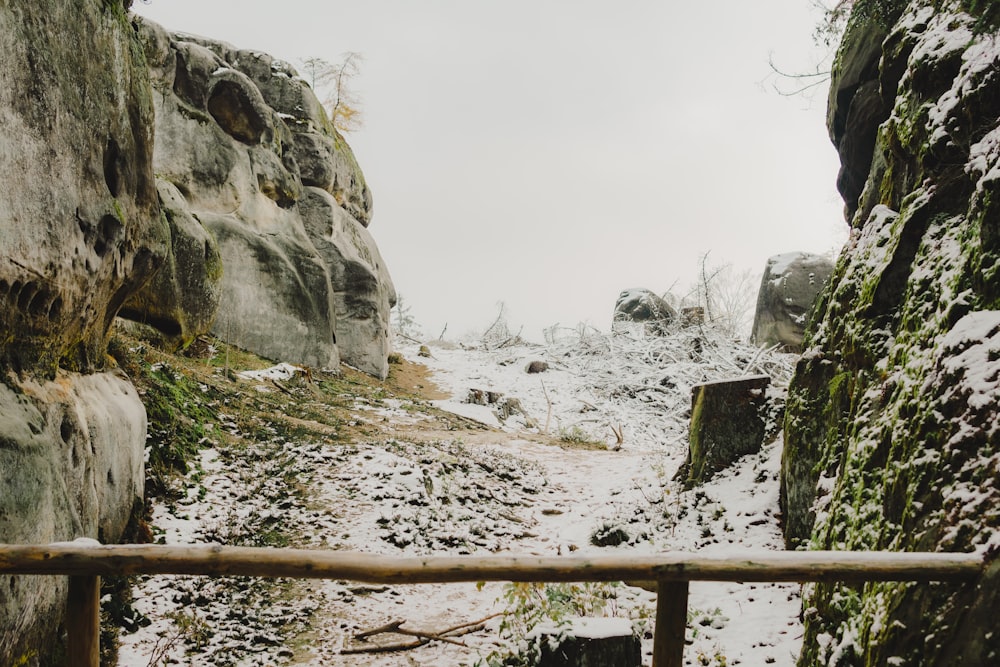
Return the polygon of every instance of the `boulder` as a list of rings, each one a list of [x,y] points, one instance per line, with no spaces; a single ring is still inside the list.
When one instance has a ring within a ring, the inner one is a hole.
[[[330,268],[336,318],[335,330],[341,355],[348,363],[376,377],[385,378],[388,372],[387,360],[390,349],[388,318],[396,299],[393,284],[373,238],[366,228],[337,204],[336,199],[326,191],[316,187],[306,187],[299,206],[307,233],[320,255]]]
[[[642,323],[647,334],[662,335],[667,333],[669,327],[677,317],[676,312],[666,301],[648,289],[640,288],[632,288],[621,292],[616,302],[613,317],[613,323],[626,322]]]
[[[774,256],[768,259],[759,289],[751,340],[761,347],[782,346],[785,350],[793,352],[801,351],[806,321],[813,306],[833,271],[833,262],[825,256],[799,252]]]
[[[830,131],[835,143],[868,143],[870,165],[841,153],[846,166],[863,174],[864,185],[856,199],[846,201],[852,232],[808,329],[787,399],[780,496],[787,547],[796,548],[984,553],[989,564],[981,582],[965,585],[868,584],[863,587],[821,583],[804,591],[805,631],[799,664],[922,665],[928,667],[993,664],[1000,653],[1000,636],[987,609],[996,604],[996,548],[1000,518],[1000,251],[1000,133],[995,107],[1000,97],[1000,49],[991,31],[982,32],[984,15],[963,11],[970,3],[919,1],[894,5],[895,13],[874,17],[856,3],[834,67]],[[868,128],[872,120],[853,127],[845,110],[877,88],[890,109],[873,135]]]
[[[689,441],[689,454],[686,465],[686,486],[692,486],[704,483],[716,473],[728,467],[742,456],[759,452],[764,443],[767,430],[768,399],[767,394],[770,378],[763,375],[704,383],[693,386]]]
[[[0,477],[0,542],[42,544],[90,536],[104,543],[117,543],[133,513],[141,510],[143,491],[143,457],[146,435],[146,414],[140,398],[129,381],[114,373],[79,374],[60,371],[54,380],[28,380],[10,385],[0,384]],[[0,576],[0,585],[5,592],[0,598],[0,664],[45,664],[65,611],[66,579],[57,577]],[[39,662],[18,662],[18,656],[33,655]]]
[[[329,269],[311,243],[290,236],[259,234],[233,216],[203,212],[200,218],[217,240],[223,260],[224,274],[222,303],[212,329],[213,333],[226,341],[265,357],[301,365],[335,369],[340,359],[336,342],[334,301]]]
[[[111,324],[121,307],[153,274],[166,258],[171,233],[159,212],[151,161],[153,109],[149,83],[135,31],[126,14],[128,2],[81,3],[57,0],[45,3],[5,3],[0,6],[0,48],[4,55],[4,84],[0,88],[0,211],[0,424],[0,543],[45,543],[86,537],[116,543],[142,497],[146,414],[131,383],[108,367],[107,345]],[[64,577],[0,576],[0,665],[57,664],[57,647],[66,598]],[[87,44],[86,57],[81,57],[80,44]]]
[[[175,337],[180,318],[182,343],[195,337],[205,325],[220,338],[266,357],[310,366],[331,367],[342,361],[382,379],[388,374],[389,318],[396,296],[387,268],[367,227],[371,216],[371,194],[349,147],[335,129],[310,88],[289,65],[265,54],[238,49],[225,43],[185,34],[171,34],[152,22],[142,21],[142,36],[151,72],[157,117],[154,162],[157,175],[172,186],[169,211],[179,211],[196,238],[202,228],[214,239],[222,265],[220,273],[208,256],[190,266],[199,314],[164,318],[164,313],[180,313],[175,282],[146,291],[124,314],[139,321],[166,326],[165,337]],[[218,312],[207,317],[211,303],[219,303]]]

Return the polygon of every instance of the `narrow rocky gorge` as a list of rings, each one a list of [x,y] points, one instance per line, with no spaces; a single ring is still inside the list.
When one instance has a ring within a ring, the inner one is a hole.
[[[769,263],[758,302],[785,313],[754,328],[760,350],[715,337],[700,311],[677,311],[647,289],[622,292],[609,338],[579,331],[573,348],[488,355],[439,401],[504,377],[522,390],[522,415],[484,425],[440,408],[392,383],[390,321],[396,290],[371,231],[374,198],[357,160],[307,83],[280,59],[209,38],[174,32],[130,14],[131,0],[0,3],[0,347],[0,543],[48,543],[85,537],[108,543],[145,539],[358,549],[373,543],[384,553],[475,553],[519,549],[548,554],[590,549],[737,548],[975,552],[987,560],[978,584],[808,585],[786,585],[698,592],[692,605],[691,659],[722,666],[731,658],[808,666],[988,665],[1000,663],[1000,634],[994,633],[1000,539],[1000,45],[997,3],[972,0],[857,0],[832,69],[827,128],[843,165],[838,183],[851,229],[849,241],[832,268],[822,257],[781,255]],[[346,664],[338,649],[397,607],[417,615],[422,600],[472,616],[490,613],[504,590],[420,593],[361,589],[347,585],[156,583],[144,579],[121,642],[126,658]],[[725,375],[758,375],[788,397],[782,432],[769,423],[768,442],[696,489],[671,479],[687,454],[691,386]],[[0,665],[64,665],[65,579],[0,575]],[[649,595],[617,589],[614,605],[649,642]],[[469,656],[440,645],[413,659],[458,665]],[[256,375],[265,359],[295,364],[290,379]],[[531,354],[546,355],[543,380],[522,372]],[[551,377],[592,380],[571,390]],[[432,356],[423,360],[446,377],[451,370]],[[161,505],[149,508],[145,490],[154,488]],[[427,351],[454,362],[457,350]],[[249,369],[234,359],[249,350]],[[484,657],[500,644],[481,643]]]

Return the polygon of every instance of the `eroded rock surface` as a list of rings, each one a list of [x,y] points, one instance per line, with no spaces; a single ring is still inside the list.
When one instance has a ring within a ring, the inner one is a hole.
[[[170,250],[164,264],[145,287],[128,301],[120,313],[121,322],[143,336],[154,340],[167,349],[185,348],[200,334],[209,331],[215,319],[220,302],[223,270],[222,260],[215,238],[188,210],[187,203],[176,187],[166,181],[157,180],[157,189],[162,213],[170,230]]]
[[[816,326],[810,331],[789,392],[782,480],[782,497],[787,545],[824,549],[979,552],[993,560],[1000,545],[1000,278],[1000,134],[996,112],[1000,96],[1000,47],[994,34],[953,2],[887,3],[895,9],[883,25],[872,25],[857,4],[837,59],[831,92],[830,130],[848,172],[864,175],[863,187],[842,188],[851,217],[852,235],[820,303]],[[995,602],[995,563],[979,586],[873,583],[862,587],[817,584],[804,594],[806,633],[799,665],[981,665],[998,663],[1000,636],[985,609]]]
[[[613,317],[613,322],[633,322],[642,323],[646,332],[655,335],[665,335],[677,316],[676,311],[661,297],[645,288],[632,288],[621,292],[616,302]]]
[[[801,350],[807,318],[821,291],[826,284],[833,270],[833,262],[826,256],[797,252],[779,255],[769,258],[761,281],[755,313],[752,335],[753,343],[763,347],[778,345],[787,351],[797,352]]]
[[[152,74],[157,119],[154,161],[157,176],[174,187],[171,210],[183,209],[205,232],[216,241],[222,265],[218,308],[211,323],[213,334],[269,358],[312,366],[335,367],[341,360],[378,377],[387,376],[389,347],[388,320],[396,296],[387,269],[367,228],[371,215],[371,194],[349,147],[332,126],[310,88],[290,66],[267,55],[186,34],[171,34],[155,24],[143,21],[143,35]],[[181,329],[183,339],[190,340],[206,318],[199,316],[186,323],[175,318],[147,317]],[[211,280],[200,280],[198,306],[210,304]],[[187,246],[197,246],[199,231],[190,224],[193,235]],[[178,284],[171,303],[179,303],[184,290]],[[148,304],[159,305],[165,298],[150,294]],[[214,269],[206,251],[205,270]],[[138,319],[151,308],[137,307]],[[159,311],[178,311],[170,306],[159,306]]]
[[[0,277],[0,543],[46,543],[84,537],[117,542],[142,495],[146,415],[136,391],[125,378],[108,370],[107,343],[111,323],[124,302],[158,269],[167,253],[170,234],[159,213],[151,163],[153,106],[139,41],[122,2],[84,3],[56,0],[45,3],[0,3],[0,52],[5,54],[0,89]],[[59,629],[66,600],[64,577],[0,576],[0,665],[59,665]]]
[[[0,336],[0,365],[20,371],[52,374],[57,364],[85,371],[103,365],[109,326],[124,301],[162,262],[170,235],[164,225],[149,223],[160,219],[150,162],[152,151],[152,107],[146,71],[136,59],[137,41],[120,3],[98,3],[79,14],[76,3],[58,2],[42,7],[35,3],[4,4],[0,11],[0,52],[4,53],[3,83],[0,87],[0,170],[3,182],[0,213],[0,310],[6,335]],[[79,44],[93,45],[90,57],[81,57]]]

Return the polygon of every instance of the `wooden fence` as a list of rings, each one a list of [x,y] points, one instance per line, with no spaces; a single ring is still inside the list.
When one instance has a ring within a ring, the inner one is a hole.
[[[687,615],[688,582],[692,581],[781,582],[953,581],[976,582],[984,566],[979,554],[803,551],[799,552],[744,552],[715,555],[672,552],[643,556],[542,557],[496,556],[391,557],[349,552],[216,546],[92,545],[75,542],[44,545],[0,545],[0,574],[45,575],[70,575],[67,613],[68,653],[75,666],[98,667],[100,575],[165,574],[343,579],[376,584],[408,584],[495,581],[546,582],[655,581],[657,585],[653,667],[681,667]]]

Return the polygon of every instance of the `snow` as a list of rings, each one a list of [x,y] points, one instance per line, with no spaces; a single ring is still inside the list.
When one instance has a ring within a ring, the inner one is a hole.
[[[672,477],[684,461],[692,386],[725,378],[768,374],[780,398],[797,357],[754,348],[697,325],[662,337],[646,336],[641,328],[606,335],[586,328],[551,332],[549,345],[516,344],[495,349],[430,343],[432,358],[419,357],[417,345],[401,345],[405,358],[428,366],[437,385],[452,396],[434,405],[488,426],[454,431],[429,414],[414,417],[420,405],[400,398],[355,399],[351,419],[380,429],[379,433],[333,446],[318,442],[274,440],[231,452],[218,443],[203,450],[184,497],[153,509],[157,540],[169,544],[219,543],[252,545],[278,528],[301,536],[295,546],[395,555],[504,553],[542,556],[679,551],[725,554],[747,549],[782,550],[777,517],[781,438],[699,487],[686,491]],[[470,648],[435,642],[403,653],[342,655],[340,648],[357,645],[352,634],[404,617],[418,627],[441,628],[504,611],[503,583],[367,587],[341,581],[294,581],[281,584],[279,594],[252,579],[235,586],[208,577],[139,577],[134,605],[151,623],[121,637],[120,665],[173,664],[294,665],[471,665],[500,647],[500,617],[486,621],[486,630],[461,638]],[[687,658],[722,656],[731,664],[794,665],[802,633],[798,584],[691,583]],[[618,585],[606,619],[580,621],[588,631],[599,633],[628,627],[642,633],[644,664],[649,665],[655,595],[639,588]],[[503,419],[489,407],[465,403],[470,389],[493,391],[520,402],[523,412]],[[264,385],[293,377],[299,368],[285,364],[241,376]],[[525,366],[535,359],[549,363],[546,373],[528,374]],[[287,482],[307,491],[304,499],[287,494]],[[221,413],[223,428],[236,429],[234,421]],[[600,536],[616,538],[606,546],[594,546]],[[613,427],[624,433],[619,445]]]
[[[570,620],[566,625],[543,624],[536,627],[536,635],[557,635],[564,634],[587,639],[601,639],[631,635],[633,630],[631,623],[626,618],[606,617],[578,617]]]
[[[304,371],[302,368],[288,363],[281,363],[266,369],[251,371],[244,371],[238,374],[241,378],[255,380],[287,380]]]
[[[788,271],[792,264],[803,257],[805,253],[797,252],[779,254],[768,259],[768,267],[769,275],[774,279],[783,278]]]

